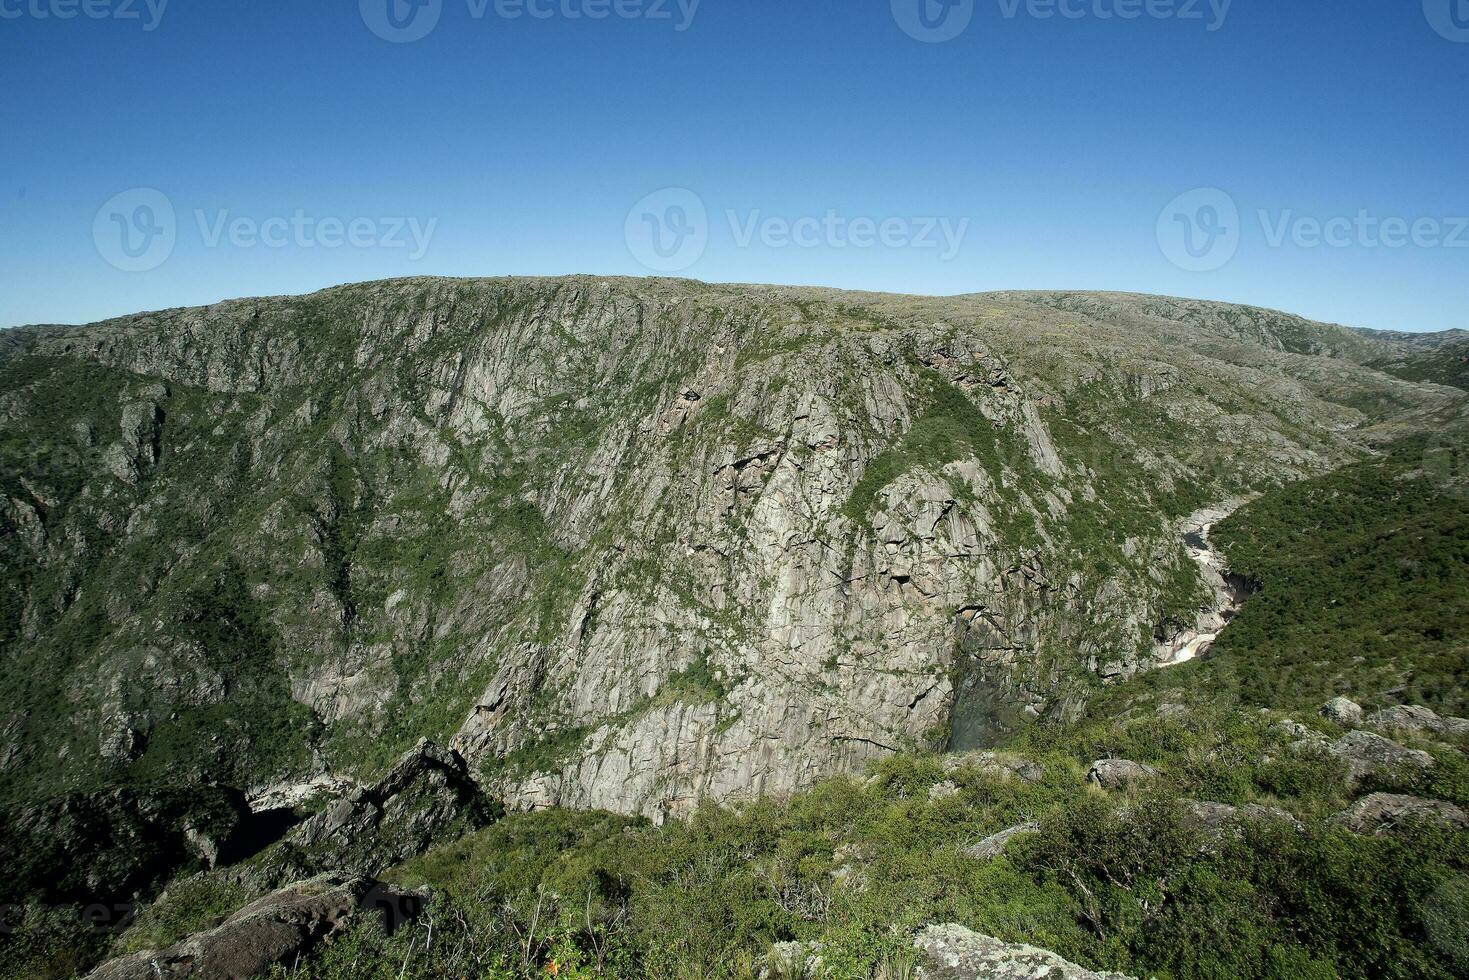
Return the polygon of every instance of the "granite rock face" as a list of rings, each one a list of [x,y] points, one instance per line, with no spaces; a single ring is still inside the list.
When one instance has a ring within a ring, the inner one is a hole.
[[[1073,719],[1096,686],[1159,667],[1220,626],[1231,583],[1186,537],[1262,483],[1319,474],[1361,455],[1370,426],[1403,424],[1453,403],[1452,393],[1365,367],[1379,346],[1356,333],[1263,310],[1114,294],[1003,294],[932,299],[805,289],[576,277],[551,280],[402,280],[133,316],[85,327],[12,330],[0,347],[0,425],[17,448],[0,477],[1,780],[33,798],[63,782],[157,776],[271,797],[272,787],[371,785],[422,736],[450,744],[488,795],[514,807],[597,807],[660,818],[688,813],[698,800],[790,792],[907,748],[985,749],[1034,718]]]

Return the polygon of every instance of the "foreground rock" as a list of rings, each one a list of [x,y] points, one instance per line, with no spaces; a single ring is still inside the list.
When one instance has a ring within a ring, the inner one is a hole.
[[[178,980],[185,977],[201,980],[245,980],[262,975],[276,965],[288,965],[346,929],[353,918],[361,914],[379,915],[389,932],[421,909],[423,895],[396,890],[364,877],[333,873],[293,884],[249,904],[214,929],[193,936],[164,950],[143,952],[107,962],[89,974],[88,980]]]
[[[485,797],[470,777],[465,762],[457,753],[424,740],[406,754],[377,786],[358,790],[298,826],[246,874],[256,887],[269,887],[333,869],[369,876],[492,822],[504,812],[499,805]]]
[[[1004,779],[1015,778],[1032,784],[1039,783],[1045,774],[1043,768],[1037,763],[1016,755],[992,751],[981,751],[952,754],[944,757],[942,763],[945,773],[951,774],[964,769],[971,769]]]
[[[1353,726],[1361,724],[1363,717],[1363,710],[1361,706],[1348,698],[1339,696],[1328,701],[1322,708],[1320,713],[1323,717],[1343,725]]]
[[[1416,733],[1428,732],[1458,737],[1469,735],[1469,719],[1440,716],[1425,706],[1397,706],[1378,711],[1367,717],[1366,722],[1371,727],[1393,731],[1406,731]]]
[[[1382,836],[1397,833],[1409,825],[1421,823],[1442,825],[1454,829],[1469,829],[1469,816],[1462,808],[1450,803],[1411,796],[1383,793],[1374,793],[1359,800],[1346,810],[1336,816],[1333,820],[1352,832],[1364,835]]]
[[[1389,775],[1396,771],[1407,770],[1426,771],[1434,766],[1433,757],[1424,751],[1408,749],[1386,738],[1364,731],[1353,731],[1330,745],[1326,751],[1346,762],[1353,780],[1360,780],[1368,777]]]
[[[1072,963],[1048,951],[1024,944],[1012,944],[952,924],[930,926],[920,932],[915,941],[919,954],[918,977],[924,980],[1070,980],[1133,980],[1123,974],[1093,971]]]
[[[999,832],[974,845],[964,849],[965,854],[977,860],[990,860],[1000,855],[1014,838],[1039,832],[1039,824],[1031,822],[1013,826]]]
[[[1123,759],[1102,759],[1093,763],[1088,773],[1087,781],[1106,790],[1116,790],[1149,781],[1159,775],[1159,771],[1151,766]]]
[[[1186,812],[1198,822],[1206,835],[1217,840],[1244,821],[1277,822],[1288,823],[1299,830],[1303,826],[1291,814],[1281,809],[1253,803],[1240,807],[1216,802],[1188,800],[1183,802]]]

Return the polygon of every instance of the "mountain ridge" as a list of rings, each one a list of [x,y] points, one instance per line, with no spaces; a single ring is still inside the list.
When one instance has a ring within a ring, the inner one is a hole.
[[[1345,329],[1251,308],[1119,294],[1013,293],[947,298],[587,276],[543,279],[405,279],[148,313],[31,335],[8,345],[5,420],[26,464],[5,473],[8,562],[17,570],[7,631],[68,681],[48,695],[12,674],[7,683],[29,713],[9,720],[5,778],[44,765],[37,744],[60,742],[83,771],[146,773],[166,764],[260,787],[333,775],[371,777],[422,734],[456,742],[491,790],[519,807],[553,803],[657,814],[685,812],[700,798],[790,791],[906,746],[942,743],[957,726],[985,741],[1039,716],[1073,716],[1091,688],[1153,667],[1152,655],[1212,613],[1172,526],[1197,509],[1361,458],[1375,436],[1458,411],[1457,393],[1389,376],[1343,355],[1366,351]],[[262,757],[256,736],[199,754],[194,733],[254,730],[233,705],[249,690],[285,755]],[[73,409],[42,406],[57,384],[96,396]],[[72,453],[70,470],[47,462],[42,449]],[[39,720],[71,704],[69,722]],[[27,430],[48,415],[44,443]]]

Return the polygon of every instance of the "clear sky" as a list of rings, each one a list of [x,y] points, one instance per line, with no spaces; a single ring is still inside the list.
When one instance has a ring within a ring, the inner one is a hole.
[[[833,0],[0,0],[0,324],[89,321],[110,315],[395,276],[670,272],[704,280],[808,284],[939,294],[1010,288],[1120,289],[1254,303],[1353,325],[1401,329],[1469,329],[1469,0]]]

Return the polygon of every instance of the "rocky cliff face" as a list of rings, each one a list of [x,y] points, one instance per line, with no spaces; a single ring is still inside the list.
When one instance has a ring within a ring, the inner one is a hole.
[[[1106,294],[1013,294],[936,299],[671,281],[569,280],[405,280],[132,317],[82,328],[15,330],[0,347],[0,775],[11,798],[168,777],[222,783],[260,800],[349,779],[372,781],[421,736],[451,742],[484,787],[510,805],[600,807],[658,817],[686,813],[699,797],[784,793],[906,747],[981,748],[1030,718],[1072,716],[1096,687],[1174,658],[1178,637],[1208,628],[1220,607],[1183,540],[1188,515],[1360,456],[1377,425],[1415,425],[1455,406],[1462,394],[1370,369],[1378,341],[1345,330],[1246,308]]]

